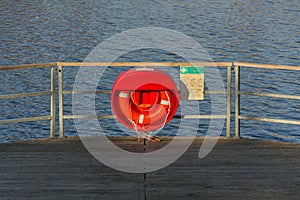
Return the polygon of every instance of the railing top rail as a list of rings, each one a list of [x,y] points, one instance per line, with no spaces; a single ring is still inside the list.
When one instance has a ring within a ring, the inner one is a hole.
[[[36,68],[42,68],[53,67],[57,66],[57,62],[51,62],[49,63],[30,64],[24,64],[20,65],[8,66],[0,66],[0,71],[9,70],[17,70],[21,69]]]
[[[153,67],[157,66],[162,67],[186,66],[199,66],[214,67],[212,66],[221,67],[227,67],[232,66],[232,62],[192,62],[194,63],[186,62],[48,62],[50,63],[29,64],[25,64],[9,66],[0,66],[0,71],[9,70],[27,69],[30,68],[42,68],[60,66],[69,67],[94,66],[103,67],[107,66],[120,67],[132,67],[149,66]]]
[[[99,67],[103,66],[126,67],[134,67],[143,66],[156,67],[154,66],[165,67],[184,66],[210,66],[225,67],[232,66],[232,62],[58,62],[57,64],[60,66],[71,66],[75,67],[75,66],[79,67],[84,66],[99,66]]]
[[[33,68],[42,68],[60,66],[69,67],[94,66],[103,67],[107,66],[120,67],[138,67],[142,66],[157,67],[164,67],[185,66],[197,66],[214,67],[212,66],[221,67],[229,67],[233,65],[238,66],[256,68],[274,69],[293,70],[300,70],[300,66],[277,65],[269,64],[262,64],[243,62],[233,62],[235,63],[229,62],[51,62],[47,63],[31,64],[26,64],[10,66],[0,66],[0,71],[9,70],[13,70]]]
[[[237,66],[247,67],[256,68],[274,69],[293,70],[300,70],[300,66],[295,66],[281,65],[265,64],[248,63],[246,62],[234,62],[234,65]]]

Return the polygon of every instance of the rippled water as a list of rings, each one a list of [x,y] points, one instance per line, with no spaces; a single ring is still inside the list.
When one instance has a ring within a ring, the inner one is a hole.
[[[1,65],[13,65],[27,63],[37,63],[57,61],[83,61],[92,49],[106,39],[116,34],[133,28],[148,27],[162,27],[178,31],[191,37],[204,47],[214,61],[240,61],[289,65],[300,65],[300,8],[298,0],[252,1],[233,0],[229,1],[220,0],[210,1],[206,0],[196,1],[83,1],[76,0],[62,1],[39,0],[33,1],[11,1],[3,0],[0,4],[1,24],[0,22],[1,40],[0,49]],[[242,90],[251,91],[290,94],[299,94],[300,73],[280,70],[250,69],[244,67],[241,72]],[[242,104],[241,114],[256,116],[300,120],[300,100],[293,100],[275,99],[264,97],[249,97],[245,96],[241,98]],[[0,71],[0,95],[18,92],[27,92],[45,90],[49,89],[49,77],[50,73],[48,69],[36,70]],[[250,121],[242,121],[241,134],[246,137],[300,142],[300,126]],[[44,115],[49,115],[49,96],[9,100],[0,100],[0,119]],[[1,142],[42,137],[47,137],[49,133],[49,122],[34,122],[0,125],[0,138]],[[167,52],[141,50],[122,56],[119,61],[180,61],[178,57]],[[64,71],[65,81],[65,89],[71,90],[77,70],[72,67]],[[115,126],[115,121],[102,122],[112,133],[121,134],[120,129]],[[65,128],[67,136],[76,134],[72,121],[66,120]],[[173,121],[160,134],[173,134],[176,130]],[[71,114],[71,99],[69,95],[65,101],[65,114]],[[200,125],[199,135],[204,134],[209,122],[205,119]],[[209,96],[205,101],[200,103],[201,108],[209,108]],[[101,86],[110,88],[112,83],[104,81]],[[112,69],[109,73],[115,76],[120,72]],[[98,97],[105,99],[101,102],[109,101],[109,97]]]

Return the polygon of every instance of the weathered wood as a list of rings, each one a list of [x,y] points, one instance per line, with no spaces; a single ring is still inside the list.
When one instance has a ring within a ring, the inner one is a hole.
[[[220,139],[210,154],[203,159],[198,159],[198,152],[203,139],[196,138],[193,144],[183,156],[171,165],[161,170],[147,174],[146,178],[147,188],[146,193],[147,199],[281,199],[298,199],[300,195],[300,144],[240,139]],[[75,199],[144,199],[144,174],[130,174],[117,171],[106,167],[90,155],[76,136],[68,139],[44,139],[3,144],[0,144],[0,196],[4,199],[15,199],[36,197],[42,199]],[[143,143],[136,143],[136,138],[113,138],[115,144],[131,151],[138,152],[143,152]],[[147,150],[151,151],[166,145],[170,138],[163,138],[164,142],[147,144]]]

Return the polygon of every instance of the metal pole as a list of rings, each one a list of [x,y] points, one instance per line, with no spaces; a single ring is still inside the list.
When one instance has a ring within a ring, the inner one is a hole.
[[[146,139],[144,136],[144,200],[148,199],[147,198],[147,179],[146,164],[147,164],[146,161]]]
[[[50,123],[50,138],[55,138],[55,134],[56,116],[56,97],[56,66],[52,66],[51,69],[51,94],[50,111],[51,118]]]
[[[230,130],[231,126],[230,128],[231,122],[231,72],[233,65],[233,64],[232,62],[232,66],[228,67],[227,70],[227,109],[226,113],[227,111],[226,118],[226,138],[230,138]]]
[[[235,74],[235,137],[238,138],[240,137],[240,121],[239,117],[240,113],[240,81],[240,66],[234,66]]]
[[[58,82],[59,98],[59,137],[62,138],[64,137],[64,131],[63,116],[64,118],[63,113],[63,74],[62,67],[60,64],[58,67]]]

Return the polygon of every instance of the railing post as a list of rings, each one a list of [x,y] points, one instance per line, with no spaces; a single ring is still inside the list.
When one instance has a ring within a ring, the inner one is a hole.
[[[240,113],[240,66],[234,66],[235,74],[235,136],[236,138],[240,138],[240,121],[239,117]]]
[[[55,138],[56,126],[56,66],[51,66],[51,93],[50,110],[51,119],[50,124],[50,138]]]
[[[59,137],[62,138],[64,137],[64,126],[63,121],[64,123],[63,114],[63,70],[61,65],[58,65],[58,83],[59,105]]]
[[[228,67],[227,68],[227,103],[226,120],[226,138],[230,138],[231,126],[230,128],[231,122],[231,73],[233,65],[232,63],[232,66]]]

